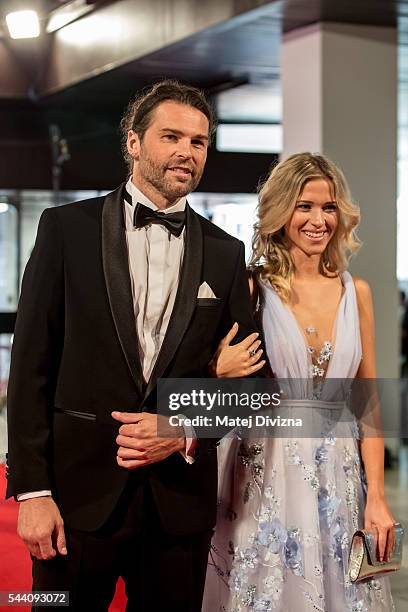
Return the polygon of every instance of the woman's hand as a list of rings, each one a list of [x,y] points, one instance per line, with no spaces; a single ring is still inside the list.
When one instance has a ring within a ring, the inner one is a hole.
[[[218,378],[227,377],[244,377],[254,373],[262,368],[265,364],[265,360],[259,361],[263,351],[260,347],[261,341],[257,339],[259,335],[258,333],[251,334],[239,343],[234,345],[229,345],[237,334],[239,327],[236,322],[228,333],[222,340],[219,345],[214,356],[209,365],[211,375]]]
[[[365,528],[377,532],[377,553],[379,561],[388,561],[392,553],[395,541],[394,528],[395,520],[390,511],[384,497],[372,496],[368,493],[364,519],[365,524]]]

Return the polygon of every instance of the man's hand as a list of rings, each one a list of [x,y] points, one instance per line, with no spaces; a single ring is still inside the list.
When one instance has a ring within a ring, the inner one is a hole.
[[[58,553],[65,556],[67,553],[63,521],[58,508],[54,500],[50,497],[40,497],[29,499],[19,502],[19,512],[17,528],[18,534],[25,544],[29,552],[35,557],[40,560],[49,560],[56,556]]]
[[[144,412],[136,413],[116,412],[112,412],[112,417],[122,423],[116,441],[118,445],[117,462],[119,466],[129,469],[134,469],[164,460],[173,453],[185,449],[185,440],[183,428],[170,426],[167,417]],[[167,438],[165,433],[172,436]],[[158,430],[161,436],[158,437]]]

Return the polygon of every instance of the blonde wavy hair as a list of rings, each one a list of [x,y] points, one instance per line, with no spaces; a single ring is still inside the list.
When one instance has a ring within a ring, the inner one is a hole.
[[[298,153],[277,164],[259,190],[259,201],[257,211],[258,219],[254,226],[254,234],[252,243],[253,251],[249,267],[263,281],[269,283],[276,289],[283,300],[289,303],[291,296],[291,288],[294,272],[294,265],[289,252],[289,244],[285,235],[284,227],[290,220],[293,214],[298,200],[307,182],[314,179],[325,179],[330,181],[338,210],[338,223],[335,231],[320,259],[319,270],[324,276],[335,276],[347,269],[350,258],[357,252],[361,244],[355,232],[360,220],[359,207],[352,201],[349,188],[342,172],[335,164],[322,155],[307,153]]]

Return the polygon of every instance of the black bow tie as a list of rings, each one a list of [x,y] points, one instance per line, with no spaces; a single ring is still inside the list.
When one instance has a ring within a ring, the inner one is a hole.
[[[151,223],[160,224],[164,226],[170,232],[175,236],[179,237],[183,229],[185,221],[185,211],[181,211],[165,214],[167,213],[155,211],[138,202],[135,208],[133,221],[136,228],[143,227]]]
[[[166,213],[155,211],[138,202],[135,208],[133,220],[134,227],[139,228],[152,223],[163,225],[167,230],[177,237],[179,237],[183,229],[185,222],[185,217],[186,215],[185,210],[166,214]],[[132,204],[132,199],[129,193],[125,191],[124,197],[126,201]]]

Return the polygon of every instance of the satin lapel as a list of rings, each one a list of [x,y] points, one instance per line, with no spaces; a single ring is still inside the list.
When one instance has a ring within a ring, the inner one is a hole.
[[[149,394],[165,371],[179,346],[193,314],[195,307],[201,276],[203,252],[203,242],[201,226],[197,214],[186,204],[186,240],[180,281],[173,309],[165,337],[146,390],[145,399]]]
[[[138,348],[138,342],[136,330],[126,240],[123,207],[123,194],[124,184],[121,187],[106,196],[102,214],[102,252],[104,275],[112,314],[118,337],[127,363],[133,378],[141,395],[143,379]]]

